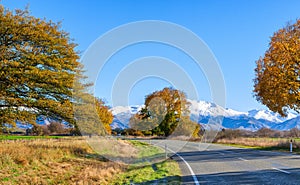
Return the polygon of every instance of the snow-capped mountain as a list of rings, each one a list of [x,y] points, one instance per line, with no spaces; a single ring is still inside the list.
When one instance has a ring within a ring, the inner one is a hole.
[[[118,128],[125,129],[123,128],[128,128],[128,124],[130,119],[132,115],[136,114],[143,106],[139,105],[134,105],[136,106],[117,106],[112,108],[111,110],[114,116],[114,117],[113,121],[111,125],[112,129]]]
[[[190,104],[190,114],[191,120],[203,125],[214,124],[219,121],[220,125],[220,128],[243,129],[254,131],[258,130],[263,127],[275,129],[280,130],[287,130],[296,127],[300,127],[300,117],[297,117],[294,113],[289,113],[286,118],[282,117],[277,113],[272,112],[267,110],[251,110],[247,112],[242,112],[227,108],[222,107],[213,103],[202,101],[189,100]],[[129,118],[143,107],[136,104],[136,106],[125,106],[127,107],[118,106],[111,109],[114,115],[114,119],[112,125],[111,123],[112,128],[128,128]]]
[[[282,117],[277,113],[272,112],[267,110],[250,110],[252,111],[248,111],[248,116],[251,117],[252,117],[258,120],[262,119],[263,120],[267,120],[273,122],[279,123],[296,117],[296,115],[292,113],[289,113],[286,118]]]
[[[263,120],[257,120],[254,118],[249,117],[245,116],[241,116],[243,117],[236,118],[224,117],[223,120],[222,125],[224,128],[241,129],[253,131],[255,131],[265,127],[268,127],[265,121]]]
[[[232,117],[239,116],[247,114],[248,113],[240,112],[230,109],[226,109],[220,106],[213,103],[205,102],[206,101],[201,101],[189,100],[190,104],[191,102],[190,109],[190,113],[193,115],[210,116],[217,117],[215,116]]]
[[[293,118],[283,122],[275,125],[272,127],[270,128],[277,130],[289,130],[293,128],[297,128],[300,129],[300,116]]]

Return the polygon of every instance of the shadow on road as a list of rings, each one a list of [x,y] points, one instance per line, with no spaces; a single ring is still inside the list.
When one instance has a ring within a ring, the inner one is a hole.
[[[238,157],[239,158],[242,157],[248,160],[252,160],[267,159],[271,157],[285,156],[289,156],[286,154],[282,154],[278,152],[261,152],[256,150],[250,149],[228,149],[226,150],[217,150],[201,151],[182,152],[178,152],[178,154],[188,161],[191,162],[195,161],[200,162],[208,162],[206,161],[213,162],[218,162],[235,161],[239,161]],[[298,158],[294,158],[298,160],[300,160]]]
[[[275,170],[263,170],[255,171],[247,172],[249,171],[235,172],[221,173],[202,175],[196,175],[198,180],[201,185],[205,184],[210,185],[250,185],[248,184],[255,185],[259,185],[263,184],[270,185],[300,185],[300,168],[292,169],[287,170],[292,174],[286,174],[279,172]],[[151,181],[140,183],[145,185],[160,184],[165,184],[166,179],[171,179],[174,177],[166,177],[166,178],[155,180],[157,181]],[[190,185],[194,184],[193,176],[183,176],[181,184],[186,185]],[[168,185],[169,184],[180,184],[177,182],[169,181]]]

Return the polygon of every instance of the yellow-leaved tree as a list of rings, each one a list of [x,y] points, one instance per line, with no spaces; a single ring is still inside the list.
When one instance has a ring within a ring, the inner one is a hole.
[[[187,116],[189,112],[188,106],[191,104],[187,101],[185,93],[179,90],[171,88],[165,88],[159,91],[156,91],[146,96],[145,101],[145,107],[132,117],[129,124],[131,128],[138,130],[146,131],[150,131],[152,135],[170,136],[177,128],[176,136],[179,134],[178,129],[184,130],[192,135],[197,126],[194,124],[189,124],[192,123]],[[186,129],[191,127],[186,125],[192,125],[193,129]],[[189,135],[184,133],[183,135]]]
[[[103,100],[99,98],[95,98],[96,109],[97,115],[98,115],[102,125],[104,126],[106,133],[107,134],[111,134],[112,131],[110,125],[112,123],[113,119],[113,115],[110,109],[109,110],[109,106],[107,106]]]
[[[286,116],[288,110],[293,110],[299,113],[300,107],[300,20],[297,20],[295,24],[290,24],[274,33],[269,44],[269,47],[264,56],[256,61],[257,66],[255,70],[256,77],[254,80],[254,92],[257,100],[268,107],[271,111],[277,112],[283,116]]]
[[[15,126],[16,121],[24,123],[36,124],[36,118],[41,115],[57,120],[64,120],[78,128],[78,124],[83,124],[84,131],[89,134],[93,133],[101,135],[104,131],[104,126],[110,133],[108,122],[112,121],[111,114],[104,112],[108,109],[102,104],[100,100],[95,101],[94,96],[88,92],[88,88],[91,84],[83,82],[86,78],[83,74],[83,67],[78,60],[79,56],[75,49],[76,45],[70,38],[68,33],[62,30],[60,24],[31,16],[27,10],[17,10],[13,12],[0,5],[0,92],[0,128],[9,125]],[[103,126],[99,120],[100,115],[105,122]]]
[[[60,29],[60,25],[52,22],[36,18],[30,15],[27,10],[17,10],[13,12],[6,9],[0,5],[0,64],[1,68],[0,75],[0,124],[8,124],[15,125],[15,121],[32,123],[35,124],[36,116],[43,115],[51,117],[60,120],[65,120],[72,123],[72,108],[71,101],[74,78],[77,69],[80,64],[78,61],[78,55],[74,48],[76,44],[72,43],[69,37],[69,34]]]

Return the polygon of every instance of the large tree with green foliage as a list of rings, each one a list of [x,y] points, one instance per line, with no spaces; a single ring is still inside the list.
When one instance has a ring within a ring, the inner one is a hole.
[[[33,17],[27,11],[17,10],[13,12],[0,5],[0,65],[1,69],[0,74],[0,125],[7,124],[15,125],[16,120],[21,122],[35,124],[37,115],[42,115],[59,120],[64,120],[73,123],[72,95],[75,76],[83,69],[78,61],[78,54],[75,50],[76,45],[71,40],[68,33],[62,30],[59,24]]]
[[[268,107],[271,111],[277,112],[285,117],[289,109],[299,112],[300,108],[300,20],[297,20],[295,24],[290,24],[274,33],[269,44],[269,47],[264,56],[257,61],[256,62],[257,66],[255,70],[256,76],[254,83],[254,92],[257,100]]]
[[[189,102],[187,101],[185,93],[181,91],[171,88],[164,88],[163,90],[154,92],[146,96],[145,101],[145,107],[130,119],[130,126],[135,129],[147,131],[151,130],[153,134],[158,135],[169,136],[174,132],[177,127],[183,116],[187,115],[188,111]]]

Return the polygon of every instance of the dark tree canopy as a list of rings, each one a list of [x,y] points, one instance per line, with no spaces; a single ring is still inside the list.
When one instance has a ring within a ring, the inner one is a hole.
[[[73,84],[80,65],[78,61],[78,55],[75,49],[76,45],[69,39],[69,34],[62,30],[58,24],[31,16],[27,11],[17,10],[14,12],[7,10],[0,6],[0,97],[0,125],[4,123],[14,125],[16,120],[25,123],[35,124],[36,116],[41,115],[48,116],[60,120],[64,120],[73,123],[72,98]]]
[[[300,107],[300,20],[297,20],[295,24],[290,24],[274,33],[269,44],[269,49],[264,53],[266,54],[256,62],[257,66],[255,70],[256,77],[254,80],[254,93],[257,100],[268,107],[271,111],[277,112],[283,116],[286,116],[288,110],[293,110],[299,113]]]

